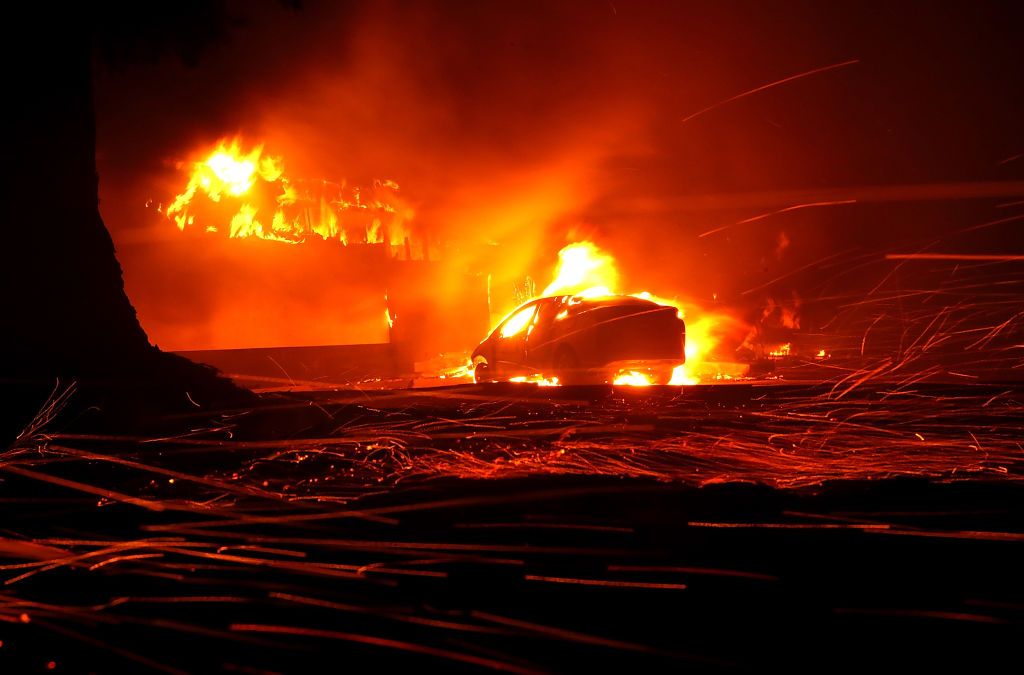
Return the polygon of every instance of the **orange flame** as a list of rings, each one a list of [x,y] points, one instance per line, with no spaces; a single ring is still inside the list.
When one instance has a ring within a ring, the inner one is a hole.
[[[285,175],[283,158],[265,154],[261,144],[245,150],[239,138],[222,140],[199,161],[178,166],[189,172],[189,182],[166,209],[165,215],[176,223],[180,231],[197,224],[197,219],[213,220],[208,204],[226,203],[230,200],[239,203],[235,212],[227,221],[230,238],[254,237],[295,244],[314,236],[346,244],[350,241],[402,245],[409,235],[408,226],[414,212],[398,197],[399,185],[391,180],[375,181],[371,189],[364,190],[326,181],[305,181],[293,179]],[[206,232],[219,232],[223,224],[212,222],[205,225]]]
[[[652,383],[650,378],[647,374],[637,371],[632,371],[620,372],[613,380],[613,384],[617,386],[650,386]]]
[[[723,312],[705,311],[690,305],[697,318],[687,320],[685,353],[687,361],[674,369],[670,385],[695,385],[702,381],[729,379],[745,376],[749,368],[746,364],[716,361],[712,356],[722,341],[723,328],[737,325],[737,318]],[[570,244],[561,249],[553,280],[543,291],[544,296],[570,294],[591,297],[624,293],[620,288],[620,277],[614,257],[590,241],[583,241]],[[612,384],[628,386],[647,386],[651,384],[650,376],[640,371],[618,372]],[[683,305],[678,300],[661,297],[645,291],[630,294],[666,306],[675,307],[681,319],[685,317]]]
[[[615,294],[619,277],[613,257],[602,251],[588,240],[568,245],[559,251],[559,260],[554,279],[544,290],[542,296],[561,295],[576,295],[584,297],[596,297]]]

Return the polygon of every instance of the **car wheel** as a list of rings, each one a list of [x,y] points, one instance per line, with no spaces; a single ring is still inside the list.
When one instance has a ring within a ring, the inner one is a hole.
[[[658,385],[668,385],[672,379],[673,373],[673,368],[657,368],[651,370],[651,383]]]
[[[559,350],[554,359],[554,365],[555,375],[563,385],[572,385],[587,384],[581,370],[579,360],[574,351],[570,348],[565,347]]]
[[[493,382],[493,377],[490,365],[486,360],[482,360],[477,362],[474,368],[473,374],[475,383],[488,382]]]

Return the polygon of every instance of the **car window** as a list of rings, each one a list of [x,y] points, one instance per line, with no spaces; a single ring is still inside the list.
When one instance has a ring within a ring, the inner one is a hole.
[[[552,298],[538,304],[538,317],[536,323],[538,326],[550,324],[563,307],[563,301],[559,298]]]
[[[536,304],[532,304],[519,310],[509,317],[502,325],[499,331],[500,338],[509,338],[520,334],[528,328],[533,318],[537,308]]]
[[[533,322],[533,328],[529,335],[530,341],[539,341],[541,344],[549,338],[551,327],[564,308],[565,304],[564,298],[550,298],[538,303],[537,315]]]

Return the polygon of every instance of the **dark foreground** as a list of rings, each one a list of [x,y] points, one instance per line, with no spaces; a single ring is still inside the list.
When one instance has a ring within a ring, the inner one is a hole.
[[[112,434],[86,415],[53,422],[2,454],[0,672],[309,672],[404,668],[448,672],[494,669],[512,672],[658,670],[845,670],[900,667],[987,668],[1016,660],[1024,626],[1024,505],[1021,391],[1013,387],[873,387],[847,391],[811,387],[715,388],[638,392],[500,387],[411,392],[277,396],[254,410],[215,412],[151,421],[151,436]]]

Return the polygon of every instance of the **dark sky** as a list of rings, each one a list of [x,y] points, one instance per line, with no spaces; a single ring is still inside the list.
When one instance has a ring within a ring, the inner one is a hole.
[[[168,54],[157,63],[100,64],[96,91],[103,209],[144,323],[161,298],[149,264],[159,241],[178,232],[140,207],[148,198],[167,199],[182,185],[172,163],[235,132],[264,143],[297,175],[366,182],[378,177],[396,180],[417,211],[416,222],[455,243],[469,269],[494,266],[477,252],[484,241],[502,244],[504,270],[491,270],[503,284],[528,271],[543,277],[560,247],[574,237],[592,237],[621,258],[626,278],[666,295],[743,297],[742,292],[842,251],[863,255],[932,244],[944,250],[1024,250],[1016,223],[958,237],[957,230],[1024,212],[1019,182],[1024,174],[1024,15],[1020,3],[856,2],[593,2],[305,2],[299,11],[278,3],[229,3],[230,27],[190,68]],[[926,200],[900,186],[951,184],[960,196],[975,190],[987,183],[988,198]],[[726,103],[730,98],[797,74],[855,60],[852,64],[791,81]],[[800,208],[738,225],[746,219],[809,202],[851,200],[857,204]],[[810,292],[806,278],[794,277],[778,294]],[[891,186],[883,198],[862,187]]]

